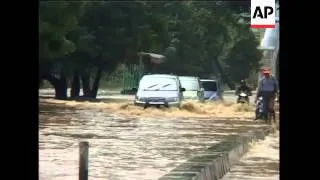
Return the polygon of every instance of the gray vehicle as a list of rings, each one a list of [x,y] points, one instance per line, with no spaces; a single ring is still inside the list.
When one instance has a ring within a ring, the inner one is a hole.
[[[141,105],[145,107],[145,108],[149,106],[155,106],[159,107],[162,105],[166,107],[172,106],[179,107],[181,106],[182,96],[183,98],[182,93],[185,89],[181,87],[180,81],[179,81],[178,77],[174,75],[160,74],[154,74],[150,75],[145,75],[141,78],[134,102],[135,105]]]
[[[204,90],[204,99],[207,100],[211,101],[218,100],[222,100],[223,98],[223,90],[222,90],[220,82],[218,80],[208,79],[201,79],[200,82],[201,82],[201,86]]]
[[[203,99],[204,91],[202,87],[201,89],[200,79],[199,77],[187,76],[179,76],[179,79],[182,87],[186,89],[185,90],[183,93],[183,98],[186,99],[194,100],[198,100],[202,101]]]

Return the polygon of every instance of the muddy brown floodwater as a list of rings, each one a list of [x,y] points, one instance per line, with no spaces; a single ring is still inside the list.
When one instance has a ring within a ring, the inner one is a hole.
[[[121,105],[120,109],[114,108],[109,108],[104,104],[100,104],[100,108],[91,108],[87,103],[81,105],[81,103],[70,105],[40,99],[40,110],[39,114],[40,118],[39,129],[39,172],[40,179],[47,180],[53,179],[58,180],[74,180],[78,178],[78,143],[82,140],[88,141],[90,145],[89,152],[89,180],[152,180],[157,179],[188,159],[192,156],[221,141],[225,136],[249,131],[265,125],[252,121],[252,119],[231,117],[227,118],[213,118],[212,116],[193,118],[185,116],[173,116],[172,112],[166,112],[159,110],[146,110],[147,115],[153,112],[159,113],[155,116],[141,116],[142,109],[130,109]],[[123,113],[126,111],[134,112],[139,111],[138,115],[129,113],[130,114]],[[160,116],[161,112],[165,115]]]

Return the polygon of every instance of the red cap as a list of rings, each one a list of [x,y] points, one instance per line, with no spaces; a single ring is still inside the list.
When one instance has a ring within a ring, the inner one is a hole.
[[[270,68],[263,68],[263,73],[266,74],[270,74],[271,72]]]

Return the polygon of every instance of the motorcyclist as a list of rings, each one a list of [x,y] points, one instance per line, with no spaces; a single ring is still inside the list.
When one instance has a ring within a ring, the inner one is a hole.
[[[252,94],[252,89],[248,86],[247,85],[247,84],[245,80],[241,80],[240,82],[240,86],[236,89],[236,95],[239,96],[241,92],[243,92],[247,94],[249,96],[253,95]]]
[[[247,94],[247,96],[251,96],[252,94],[252,90],[249,86],[248,87],[246,82],[245,80],[241,80],[240,85],[236,90],[236,93],[235,93],[238,97],[237,101],[238,103],[240,98],[239,96],[241,92],[242,94],[242,92],[246,94]],[[248,103],[249,101],[249,97],[247,97],[246,100]]]
[[[258,97],[262,96],[263,100],[263,117],[266,118],[267,116],[269,105],[270,102],[275,100],[278,90],[278,83],[277,81],[271,74],[270,68],[264,68],[263,70],[264,78],[263,78],[259,81],[256,98],[255,97],[255,102],[257,102]]]

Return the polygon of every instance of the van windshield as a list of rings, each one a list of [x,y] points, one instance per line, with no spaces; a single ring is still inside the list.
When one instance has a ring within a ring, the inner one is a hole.
[[[201,83],[204,90],[207,91],[217,91],[217,83],[213,81],[202,81]]]
[[[172,78],[164,77],[149,77],[141,79],[141,80],[139,84],[139,89],[146,91],[153,91],[157,90],[168,91],[177,91],[178,89],[178,87],[176,79]]]
[[[200,87],[199,86],[199,81],[197,79],[189,78],[191,79],[187,78],[182,78],[180,79],[181,85],[184,89],[185,88],[186,91],[198,91]]]

